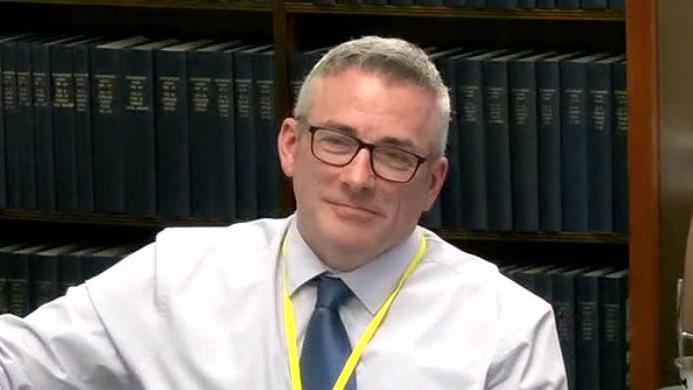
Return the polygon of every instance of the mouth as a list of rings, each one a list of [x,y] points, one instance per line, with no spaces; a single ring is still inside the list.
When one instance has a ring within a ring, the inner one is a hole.
[[[375,216],[382,216],[381,212],[365,207],[346,203],[331,201],[325,201],[329,204],[340,208],[344,208],[352,211],[369,214]]]

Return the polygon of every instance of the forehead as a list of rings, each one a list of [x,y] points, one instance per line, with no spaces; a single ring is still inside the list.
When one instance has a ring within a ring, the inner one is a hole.
[[[309,111],[310,120],[319,124],[333,123],[355,128],[359,136],[369,141],[375,141],[384,137],[394,137],[412,141],[412,143],[421,147],[427,147],[436,140],[435,122],[436,114],[435,96],[434,92],[408,82],[386,78],[373,72],[356,69],[347,69],[337,73],[319,77],[313,80],[311,104]]]

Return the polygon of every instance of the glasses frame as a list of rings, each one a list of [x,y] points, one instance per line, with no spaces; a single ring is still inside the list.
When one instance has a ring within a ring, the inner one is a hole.
[[[311,152],[316,159],[328,165],[336,167],[344,167],[350,164],[362,149],[367,149],[369,152],[370,167],[374,175],[383,180],[390,182],[403,184],[411,181],[418,171],[419,167],[428,159],[415,153],[393,146],[385,146],[388,148],[392,148],[412,156],[416,159],[417,163],[409,177],[403,181],[395,180],[381,176],[375,169],[374,164],[373,150],[377,148],[384,147],[383,145],[377,145],[365,142],[354,136],[332,129],[321,126],[314,126],[309,124],[308,131],[311,135]],[[338,133],[344,136],[352,139],[358,143],[358,147],[348,161],[342,164],[337,164],[323,160],[315,153],[314,142],[316,130],[324,130]]]

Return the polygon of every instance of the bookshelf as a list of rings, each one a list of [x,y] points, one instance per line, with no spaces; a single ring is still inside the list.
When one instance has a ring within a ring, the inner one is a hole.
[[[38,27],[45,32],[147,34],[166,37],[223,39],[232,38],[273,42],[275,47],[276,115],[281,118],[291,111],[289,64],[292,53],[368,33],[399,35],[417,42],[443,46],[468,45],[479,47],[553,48],[626,51],[628,58],[629,124],[629,234],[576,234],[490,233],[441,230],[444,237],[464,247],[478,246],[501,252],[520,245],[531,251],[547,252],[570,248],[586,248],[585,253],[605,252],[626,259],[630,269],[630,370],[632,390],[649,390],[673,382],[673,314],[672,292],[665,289],[680,269],[677,251],[685,240],[685,224],[689,219],[680,212],[692,203],[679,200],[678,208],[661,206],[685,188],[686,179],[669,180],[664,192],[660,186],[661,180],[677,169],[673,160],[660,159],[664,120],[676,114],[660,111],[660,102],[675,88],[674,81],[660,75],[660,42],[676,42],[676,35],[687,31],[686,15],[692,14],[686,0],[627,0],[627,12],[606,10],[561,10],[557,9],[503,10],[412,6],[408,7],[339,4],[327,6],[273,0],[269,3],[201,0],[31,0],[17,1],[0,0],[0,21],[5,31],[25,31]],[[61,230],[66,234],[91,230],[146,238],[164,226],[221,225],[230,221],[191,218],[172,219],[101,214],[77,214],[3,209],[0,213],[0,230],[12,229],[27,234],[38,229]],[[290,208],[291,198],[288,183],[283,181],[286,210]],[[676,44],[662,46],[676,62]],[[687,81],[692,77],[681,70],[677,74]],[[693,119],[685,116],[679,119],[690,125]]]

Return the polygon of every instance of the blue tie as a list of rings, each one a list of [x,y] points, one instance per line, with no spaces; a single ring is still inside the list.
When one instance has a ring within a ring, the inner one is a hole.
[[[300,364],[303,389],[308,390],[330,390],[333,386],[351,352],[351,346],[344,326],[339,315],[339,307],[353,294],[341,279],[327,277],[323,275],[318,278],[317,297],[315,308],[309,321],[304,340]],[[346,390],[356,390],[355,374],[352,375],[347,383]]]

